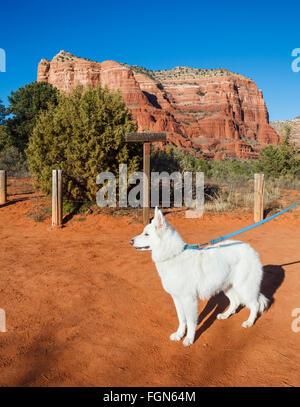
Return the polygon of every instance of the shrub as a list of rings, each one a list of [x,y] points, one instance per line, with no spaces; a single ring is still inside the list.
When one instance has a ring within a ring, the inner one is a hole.
[[[0,126],[5,118],[6,114],[6,109],[2,102],[1,98],[0,101]]]
[[[9,146],[8,139],[7,130],[5,125],[4,124],[0,124],[0,152],[5,149],[5,148]]]
[[[0,151],[2,151],[7,145],[7,130],[5,125],[4,122],[6,115],[6,109],[2,102],[2,100],[0,100]]]
[[[273,146],[269,146],[261,150],[259,159],[257,165],[257,169],[262,172],[267,176],[265,177],[277,178],[281,176],[285,176],[289,178],[293,178],[300,174],[300,161],[298,158],[298,150],[295,145],[291,140],[291,128],[288,126],[285,127],[286,134],[278,146],[274,147]]]
[[[136,126],[127,110],[119,92],[112,92],[105,88],[89,88],[84,90],[82,86],[77,86],[69,97],[61,94],[58,99],[58,106],[49,105],[49,109],[41,114],[34,129],[26,153],[30,169],[35,179],[35,185],[48,195],[51,191],[51,169],[62,169],[64,173],[64,195],[69,198],[93,201],[99,188],[96,184],[96,178],[99,173],[105,171],[110,171],[117,177],[120,163],[127,163],[129,174],[138,169],[141,155],[141,143],[125,143],[125,133],[136,131]]]
[[[151,157],[151,167],[153,171],[166,171],[170,172],[179,171],[182,173],[186,171],[193,172],[204,172],[205,177],[213,180],[224,181],[229,179],[233,181],[246,181],[254,176],[255,168],[255,161],[223,160],[212,161],[202,158],[198,158],[191,154],[182,151],[177,148],[171,147],[165,151],[155,151]]]
[[[17,148],[13,146],[10,146],[1,151],[0,152],[0,169],[5,170],[9,176],[28,176],[28,169],[26,163],[25,157]]]
[[[4,121],[7,131],[7,145],[12,145],[18,148],[19,151],[24,152],[28,144],[29,139],[32,134],[37,118],[41,111],[47,110],[49,104],[57,105],[58,90],[50,84],[43,82],[34,82],[20,88],[15,92],[11,92],[11,96],[8,97],[10,104],[6,111],[11,117]]]

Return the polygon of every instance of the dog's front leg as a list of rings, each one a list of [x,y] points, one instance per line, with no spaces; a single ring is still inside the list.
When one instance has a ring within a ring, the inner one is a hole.
[[[188,296],[190,297],[180,297],[180,303],[182,304],[185,315],[185,316],[187,323],[187,333],[186,337],[183,342],[184,347],[185,346],[190,346],[194,341],[197,324],[198,316],[198,304],[197,297],[193,296]]]
[[[185,333],[186,329],[186,319],[184,311],[179,299],[173,296],[172,296],[176,309],[179,322],[179,325],[178,330],[170,335],[170,340],[177,341],[181,340]]]

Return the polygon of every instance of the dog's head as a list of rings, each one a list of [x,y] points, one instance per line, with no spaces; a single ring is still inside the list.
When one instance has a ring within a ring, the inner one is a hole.
[[[154,217],[151,222],[151,223],[146,226],[141,234],[131,239],[130,243],[138,250],[152,250],[160,244],[163,234],[167,232],[167,231],[170,226],[160,210],[156,206]]]

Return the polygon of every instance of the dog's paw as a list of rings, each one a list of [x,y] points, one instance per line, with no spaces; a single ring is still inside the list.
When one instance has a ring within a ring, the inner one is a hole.
[[[253,323],[248,321],[244,321],[242,324],[242,327],[246,328],[250,328],[253,324]]]
[[[187,347],[193,344],[194,340],[191,338],[186,337],[183,342],[183,346]]]
[[[223,313],[218,313],[220,314],[217,314],[216,318],[220,320],[226,319],[229,317],[227,315]]]
[[[180,341],[182,338],[184,334],[178,333],[179,332],[175,332],[170,335],[170,340],[173,341]]]

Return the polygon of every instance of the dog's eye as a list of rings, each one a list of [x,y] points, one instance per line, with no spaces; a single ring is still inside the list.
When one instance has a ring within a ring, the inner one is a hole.
[[[149,234],[147,233],[145,233],[145,236],[149,236]]]

